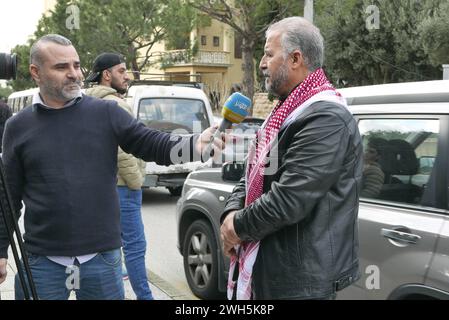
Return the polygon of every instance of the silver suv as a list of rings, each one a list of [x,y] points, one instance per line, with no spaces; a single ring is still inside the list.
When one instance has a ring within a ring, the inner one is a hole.
[[[339,91],[348,99],[349,107],[358,122],[364,146],[364,173],[359,214],[360,265],[362,277],[358,282],[338,293],[337,299],[449,299],[449,81],[430,81],[425,82],[393,84],[343,89]],[[228,261],[222,254],[219,233],[219,219],[226,201],[243,169],[243,165],[232,163],[222,167],[196,171],[188,176],[177,208],[179,248],[184,258],[184,268],[189,285],[193,293],[204,299],[224,297]]]

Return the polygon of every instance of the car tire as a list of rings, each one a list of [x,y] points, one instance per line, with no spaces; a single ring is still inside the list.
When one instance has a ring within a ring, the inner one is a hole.
[[[180,196],[182,193],[182,189],[183,187],[181,186],[179,187],[167,187],[168,190],[172,196]]]
[[[219,270],[217,254],[217,242],[210,224],[204,220],[195,220],[189,227],[184,238],[183,245],[183,251],[184,270],[189,287],[196,296],[202,299],[224,299],[224,294],[218,291],[218,270]]]

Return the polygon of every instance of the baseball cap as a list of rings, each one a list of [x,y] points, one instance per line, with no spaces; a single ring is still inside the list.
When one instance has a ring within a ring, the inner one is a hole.
[[[85,81],[88,82],[98,82],[100,79],[100,75],[102,71],[122,63],[125,63],[125,59],[122,54],[112,53],[107,52],[99,55],[95,58],[93,65],[92,71],[87,77]]]

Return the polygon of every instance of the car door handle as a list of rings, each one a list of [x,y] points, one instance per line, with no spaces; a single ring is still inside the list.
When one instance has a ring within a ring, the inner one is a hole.
[[[412,244],[416,244],[421,238],[422,237],[418,235],[405,232],[391,229],[382,228],[381,231],[381,235],[387,238],[398,241]]]

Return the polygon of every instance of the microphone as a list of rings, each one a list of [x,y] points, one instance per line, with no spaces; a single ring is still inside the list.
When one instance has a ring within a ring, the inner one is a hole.
[[[238,92],[235,92],[227,99],[223,106],[222,111],[223,120],[220,125],[218,129],[219,132],[223,132],[227,129],[230,129],[234,123],[238,123],[242,122],[244,118],[248,115],[248,111],[251,107],[251,101],[249,98]]]
[[[248,112],[251,107],[251,101],[249,98],[238,92],[234,92],[226,101],[222,109],[222,113],[223,119],[218,129],[215,133],[211,138],[211,142],[203,154],[213,157],[214,153],[212,146],[214,139],[220,136],[221,132],[231,128],[233,124],[241,123],[248,114]]]

